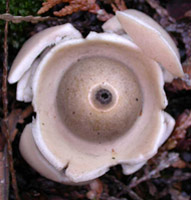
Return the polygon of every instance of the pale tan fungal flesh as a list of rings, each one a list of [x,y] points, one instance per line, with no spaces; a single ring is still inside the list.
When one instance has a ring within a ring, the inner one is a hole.
[[[179,54],[178,50],[173,41],[166,31],[157,23],[153,19],[141,12],[136,10],[129,9],[122,12],[117,12],[117,16],[115,16],[102,25],[105,32],[110,32],[119,34],[131,40],[137,44],[147,56],[151,58],[161,64],[164,69],[164,77],[166,82],[172,82],[173,76],[176,77],[183,76],[183,71],[179,59]],[[125,30],[129,37],[128,38],[124,32]],[[165,71],[168,70],[168,72]]]
[[[111,33],[99,33],[91,32],[84,40],[77,31],[75,36],[58,43],[38,60],[37,58],[45,47],[47,43],[33,53],[31,45],[29,54],[31,54],[30,65],[26,67],[25,62],[21,58],[26,59],[22,49],[18,55],[21,67],[15,64],[9,79],[11,83],[19,80],[17,91],[17,100],[32,101],[36,117],[31,124],[26,126],[20,141],[20,149],[23,156],[31,166],[44,176],[55,181],[67,184],[83,184],[100,176],[107,172],[111,166],[121,164],[125,175],[136,171],[145,164],[148,159],[155,155],[159,147],[169,136],[174,126],[174,119],[162,110],[167,106],[166,96],[163,89],[164,82],[162,69],[158,63],[163,55],[159,56],[159,60],[148,57],[133,35],[129,34],[133,40],[128,40],[123,29],[128,32],[125,24],[129,20],[126,11],[118,14],[115,18],[104,25],[104,30]],[[178,63],[173,69],[165,60],[163,67],[176,76],[182,76]],[[169,49],[169,45],[157,44],[164,50]],[[66,35],[75,28],[67,25],[69,31]],[[174,47],[172,47],[174,55],[178,53]],[[40,36],[31,39],[34,43]],[[150,20],[144,29],[152,24]],[[128,15],[134,15],[134,11],[130,11]],[[112,28],[111,22],[115,23]],[[31,150],[34,154],[30,155]]]
[[[160,64],[176,77],[181,76],[183,76],[183,72],[179,59],[179,54],[177,49],[173,41],[164,29],[151,18],[145,14],[141,12],[134,10],[130,9],[125,12],[117,12],[117,17],[122,27],[130,36],[133,40],[143,51],[146,55],[160,63]]]
[[[31,124],[30,124],[26,126],[21,137],[21,141],[19,147],[21,151],[23,156],[30,165],[35,169],[42,175],[47,178],[57,182],[68,184],[72,184],[71,183],[71,181],[65,176],[64,171],[64,170],[59,171],[55,168],[43,157],[41,153],[38,149],[34,141],[32,134],[32,129]],[[79,184],[85,184],[85,182],[83,182]],[[73,183],[72,183],[73,186],[75,184]]]
[[[33,79],[36,69],[38,66],[40,62],[47,53],[51,48],[52,47],[47,47],[37,59],[35,59],[29,68],[20,79],[18,82],[17,87],[17,99],[18,101],[31,102],[33,98],[33,94],[32,89]]]
[[[64,174],[58,171],[45,159],[44,158],[39,151],[38,148],[37,148],[32,135],[32,129],[31,124],[30,124],[26,126],[21,137],[22,142],[20,144],[20,149],[23,150],[22,153],[23,156],[32,167],[36,168],[36,170],[44,176],[52,180],[60,182],[67,182],[67,178],[64,177]],[[35,164],[38,163],[38,165]]]
[[[43,31],[40,32],[32,37],[24,44],[22,48],[19,52],[12,65],[11,71],[10,71],[8,79],[9,83],[13,83],[17,82],[30,67],[39,54],[43,52],[46,48],[56,44],[62,41],[71,40],[69,39],[77,38],[81,38],[81,34],[70,24],[64,24],[64,25],[52,27]]]

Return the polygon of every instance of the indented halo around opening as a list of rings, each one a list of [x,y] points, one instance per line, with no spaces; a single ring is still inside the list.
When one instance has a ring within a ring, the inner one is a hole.
[[[112,87],[113,86],[106,81],[93,85],[89,91],[88,95],[88,99],[89,103],[92,107],[92,108],[100,112],[107,112],[113,109],[117,103],[118,101],[118,93],[116,89]]]
[[[102,105],[110,104],[112,101],[112,94],[109,90],[105,89],[99,89],[96,93],[94,97],[96,101],[97,101]]]
[[[100,57],[83,58],[70,66],[69,70],[64,74],[59,86],[57,93],[57,109],[62,121],[75,136],[78,137],[95,142],[111,140],[124,134],[133,125],[140,113],[142,108],[142,96],[139,84],[133,72],[125,65],[122,62],[109,58],[98,56]],[[109,101],[101,104],[102,98],[106,98],[105,101]]]

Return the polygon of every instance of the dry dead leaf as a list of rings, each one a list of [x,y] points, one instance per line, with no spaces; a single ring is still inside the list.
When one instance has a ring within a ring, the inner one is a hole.
[[[191,125],[191,110],[187,110],[189,109],[186,110],[180,115],[176,121],[176,123],[175,128],[171,136],[168,140],[165,146],[165,148],[167,148],[169,150],[173,149],[177,146],[179,142],[187,138],[186,137],[187,130]]]
[[[173,162],[172,167],[181,169],[186,167],[187,165],[185,161],[184,163],[184,161],[180,159],[178,160],[174,163]]]
[[[31,105],[29,106],[24,110],[18,109],[13,109],[9,115],[8,118],[8,123],[9,131],[11,139],[11,141],[14,141],[14,139],[18,131],[16,127],[19,122],[20,124],[24,123],[24,119],[28,117],[28,116],[32,114],[33,110],[32,106]]]

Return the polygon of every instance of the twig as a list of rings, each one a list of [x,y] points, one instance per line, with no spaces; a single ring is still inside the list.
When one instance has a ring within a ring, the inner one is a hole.
[[[24,123],[24,119],[28,117],[32,114],[33,110],[33,109],[32,105],[27,106],[24,110],[20,109],[13,109],[9,115],[8,118],[9,123],[8,124],[9,131],[9,135],[11,142],[13,142],[18,132],[17,125],[17,124],[21,124]]]
[[[17,200],[20,200],[20,197],[19,197],[17,185],[15,172],[13,162],[12,148],[11,141],[9,136],[8,123],[8,105],[7,90],[7,86],[8,64],[8,47],[7,43],[8,37],[8,21],[5,22],[4,37],[4,54],[3,69],[2,88],[2,96],[3,108],[3,112],[4,116],[3,121],[4,128],[2,132],[3,132],[7,142],[8,154],[8,158],[10,171],[12,179],[12,186]],[[6,0],[6,13],[10,12],[9,11],[9,0]]]
[[[119,197],[127,192],[129,196],[131,196],[132,199],[137,200],[141,200],[141,196],[140,198],[132,189],[141,183],[145,181],[149,180],[158,176],[159,172],[170,166],[175,162],[178,160],[178,156],[180,156],[176,153],[170,153],[164,152],[158,157],[157,158],[156,162],[156,166],[154,170],[147,172],[146,171],[142,177],[138,179],[137,177],[133,178],[129,185],[126,185],[124,184],[118,180],[113,176],[109,175],[106,175],[104,176],[109,178],[119,186],[122,188],[122,191],[116,196]]]
[[[8,13],[4,13],[6,14],[0,14],[0,20],[3,20],[9,22],[16,23],[20,23],[24,21],[25,22],[37,23],[43,21],[53,20],[57,20],[61,21],[63,19],[59,19],[55,17],[51,17],[47,16],[48,17],[34,16],[14,16]]]
[[[0,152],[0,199],[3,200],[8,200],[9,198],[9,170],[8,166],[7,151],[7,146],[5,146],[3,151]]]
[[[167,180],[164,178],[161,179],[163,183],[166,183],[166,187],[161,191],[159,191],[161,192],[157,194],[156,199],[156,200],[160,199],[168,194],[171,194],[172,196],[171,190],[176,182],[179,183],[186,180],[190,180],[191,178],[191,173],[186,172],[186,173],[181,170],[176,170],[171,178]],[[182,197],[181,199],[183,200]]]
[[[127,186],[123,183],[121,181],[117,180],[115,176],[109,175],[105,175],[105,177],[109,177],[107,178],[112,179],[112,182],[114,182],[123,189],[122,190],[117,196],[118,197],[119,197],[123,194],[128,193],[129,196],[134,200],[144,200],[136,194],[132,189],[131,191],[131,188]]]
[[[138,177],[133,178],[131,182],[128,187],[130,188],[134,188],[135,187],[141,183],[145,181],[149,180],[156,177],[160,171],[164,170],[164,169],[169,167],[170,166],[175,162],[178,160],[178,154],[176,153],[171,153],[167,154],[167,157],[166,158],[164,157],[166,153],[167,152],[163,152],[163,153],[159,158],[160,162],[156,167],[156,168],[148,173],[147,173],[142,177],[138,179],[136,178]]]
[[[124,1],[125,0],[114,0],[114,1],[112,4],[111,2],[111,6],[114,12],[118,11],[122,11],[127,9],[126,5]]]
[[[181,182],[187,180],[191,180],[191,173],[187,172],[183,172],[182,170],[176,170],[173,175],[172,178],[166,181],[167,184],[170,185],[174,184],[176,182]]]
[[[176,162],[178,158],[178,154],[176,153],[170,153],[164,152],[158,157],[157,157],[155,169],[148,172],[145,172],[143,176],[141,178],[137,179],[137,177],[133,178],[129,185],[126,185],[118,180],[113,176],[109,175],[105,175],[105,177],[111,178],[113,183],[114,182],[119,186],[122,188],[122,191],[116,196],[119,197],[127,192],[132,199],[137,200],[142,200],[142,198],[137,195],[137,193],[132,190],[134,188],[141,183],[145,181],[147,181],[153,178],[156,178],[159,174],[159,172],[170,166],[175,162]],[[189,177],[189,173],[188,175],[185,177]]]

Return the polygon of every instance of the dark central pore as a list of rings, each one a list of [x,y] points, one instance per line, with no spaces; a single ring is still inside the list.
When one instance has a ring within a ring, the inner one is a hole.
[[[102,104],[109,104],[112,100],[112,95],[110,91],[106,89],[101,89],[99,90],[98,90],[95,96],[96,100],[100,102]]]

